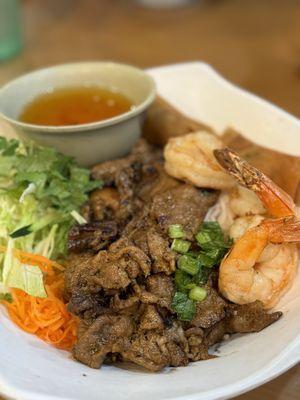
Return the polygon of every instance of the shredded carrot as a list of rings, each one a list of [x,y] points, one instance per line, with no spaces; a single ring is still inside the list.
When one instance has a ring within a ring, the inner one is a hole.
[[[63,300],[63,292],[64,282],[62,273],[54,273],[53,267],[62,272],[65,268],[58,263],[40,255],[26,252],[17,249],[13,249],[14,256],[23,263],[34,266],[38,266],[43,272],[47,273],[45,280],[45,285],[48,298],[40,298],[32,296],[18,289],[11,289],[13,303],[4,302],[10,317],[22,330],[35,335],[58,348],[66,350],[70,350],[73,346],[76,340],[78,320],[67,311],[66,306]],[[6,251],[6,246],[0,246],[0,251]]]
[[[48,297],[44,298],[34,297],[18,289],[11,289],[13,303],[4,302],[9,314],[11,320],[23,330],[29,333],[34,334],[44,341],[53,345],[58,348],[66,350],[71,350],[76,341],[77,333],[78,319],[72,315],[67,311],[65,303],[63,299],[63,291],[64,283],[63,274],[47,275],[45,285]]]
[[[41,270],[49,274],[53,274],[53,268],[55,268],[60,271],[64,271],[64,267],[58,263],[43,256],[37,254],[25,252],[18,249],[13,249],[13,252],[16,257],[23,263],[31,265],[40,267]],[[7,248],[4,246],[0,246],[0,251],[5,252]]]

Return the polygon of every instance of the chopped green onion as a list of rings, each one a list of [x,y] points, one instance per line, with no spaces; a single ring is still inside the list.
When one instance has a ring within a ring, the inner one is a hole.
[[[172,308],[177,314],[178,319],[182,321],[190,321],[192,320],[194,316],[196,311],[195,302],[190,299],[187,295],[187,294],[179,292],[175,292],[172,302]]]
[[[211,222],[205,222],[201,225],[197,234],[195,237],[199,246],[200,246],[201,250],[199,257],[199,261],[202,261],[202,265],[209,267],[219,264],[222,259],[227,252],[231,245],[231,241],[226,237],[225,237],[219,224],[216,222],[209,221]]]
[[[198,301],[202,301],[206,298],[207,294],[207,292],[204,288],[197,286],[193,288],[189,291],[189,297],[191,300]]]
[[[169,237],[173,239],[177,239],[184,238],[185,237],[185,233],[183,229],[182,225],[178,224],[172,224],[174,225],[170,225],[168,230],[169,236]]]
[[[178,268],[183,271],[193,276],[197,274],[199,270],[199,265],[198,260],[188,255],[184,255],[180,257],[178,261]]]
[[[171,246],[171,249],[179,253],[185,254],[186,253],[187,253],[191,245],[191,244],[189,241],[181,239],[174,239]]]
[[[196,286],[196,284],[193,280],[193,276],[179,269],[176,269],[174,282],[177,289],[181,292],[185,292],[191,289]]]
[[[195,281],[197,285],[202,285],[206,284],[212,272],[212,268],[210,268],[200,265],[199,272],[194,277],[194,283]]]
[[[201,266],[207,267],[209,268],[214,266],[215,260],[215,259],[210,257],[206,254],[204,252],[200,252],[197,257],[198,260]]]

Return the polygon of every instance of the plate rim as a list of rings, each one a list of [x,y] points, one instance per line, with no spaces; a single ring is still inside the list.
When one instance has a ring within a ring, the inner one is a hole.
[[[262,369],[237,382],[228,384],[218,389],[211,389],[202,393],[197,392],[187,395],[168,398],[161,397],[160,400],[195,400],[199,399],[199,394],[202,400],[204,394],[206,400],[223,400],[234,397],[258,387],[279,376],[300,362],[300,332],[297,337],[274,358]],[[209,72],[214,79],[224,86],[237,93],[241,94],[266,107],[271,111],[274,112],[288,120],[295,125],[300,128],[300,119],[273,103],[231,82],[225,78],[210,65],[201,61],[190,61],[153,67],[145,70],[150,73],[161,70],[188,68],[190,66],[197,66]],[[0,393],[5,397],[14,400],[73,400],[69,397],[59,397],[41,393],[30,390],[19,389],[11,384],[6,383],[1,371],[0,374]]]

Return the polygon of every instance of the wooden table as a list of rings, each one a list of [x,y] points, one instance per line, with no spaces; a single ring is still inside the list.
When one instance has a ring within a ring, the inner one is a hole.
[[[134,64],[144,67],[193,60],[203,60],[211,64],[226,77],[236,83],[270,100],[299,117],[300,111],[300,0],[254,0],[250,1],[234,0],[210,0],[195,3],[189,7],[165,10],[146,9],[137,5],[134,0],[79,0],[75,2],[71,0],[23,0],[25,45],[24,51],[16,58],[0,65],[0,84],[24,72],[43,66],[70,61],[111,59]],[[256,390],[238,397],[239,400],[300,400],[300,364],[282,376]]]

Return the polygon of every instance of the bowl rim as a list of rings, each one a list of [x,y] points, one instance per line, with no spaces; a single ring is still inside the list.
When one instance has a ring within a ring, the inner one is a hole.
[[[5,90],[9,89],[10,86],[26,79],[42,73],[46,73],[61,69],[68,68],[90,66],[109,67],[126,69],[142,76],[150,85],[148,94],[142,102],[128,111],[119,115],[99,121],[82,124],[72,125],[64,125],[60,126],[52,125],[42,125],[22,122],[5,114],[0,110],[0,118],[8,122],[15,127],[41,133],[54,134],[69,134],[103,128],[108,126],[112,126],[135,117],[142,113],[154,100],[156,96],[156,85],[154,80],[151,75],[146,72],[142,69],[129,64],[110,61],[85,61],[83,62],[74,62],[58,64],[49,67],[41,68],[35,70],[21,75],[3,85],[0,89],[0,97]]]

